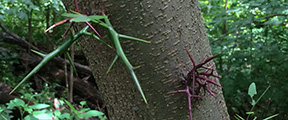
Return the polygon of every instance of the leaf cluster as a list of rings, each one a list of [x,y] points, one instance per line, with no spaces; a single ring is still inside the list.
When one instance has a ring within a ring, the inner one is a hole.
[[[76,110],[76,109],[72,104],[65,100],[60,100],[54,99],[54,106],[52,106],[48,104],[35,103],[32,105],[26,104],[23,100],[16,98],[15,99],[6,104],[6,106],[1,105],[0,110],[0,117],[1,119],[8,120],[14,117],[8,114],[12,113],[13,108],[14,109],[18,109],[20,111],[21,117],[22,120],[30,120],[49,119],[58,120],[75,119],[79,120],[80,119],[87,119],[93,117],[97,117],[101,120],[105,120],[106,119],[105,115],[103,118],[104,113],[101,112],[96,110],[90,110],[90,108],[85,108],[86,102],[84,101],[80,102],[81,106],[80,105],[80,110]],[[23,114],[28,114],[29,115],[25,115]],[[66,105],[67,107],[64,106]],[[70,109],[72,110],[67,110]]]

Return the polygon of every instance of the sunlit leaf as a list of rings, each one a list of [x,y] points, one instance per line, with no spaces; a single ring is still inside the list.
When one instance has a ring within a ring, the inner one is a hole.
[[[87,17],[80,17],[82,18],[78,17],[80,18],[74,18],[69,21],[74,22],[85,22],[90,21],[92,20]]]
[[[14,98],[16,99],[12,100],[8,103],[6,104],[10,107],[23,106],[24,106],[25,102],[22,100],[18,98]]]
[[[86,105],[86,101],[82,101],[81,100],[80,105],[84,106],[82,105]]]
[[[23,119],[26,120],[39,120],[37,118],[32,115],[28,115]]]
[[[52,113],[50,111],[44,110],[40,110],[42,111],[35,111],[32,113],[34,117],[38,118],[39,119],[43,119],[41,120],[46,119],[44,120],[52,119]]]
[[[256,84],[254,82],[252,83],[251,83],[248,90],[248,94],[249,94],[252,99],[253,97],[253,96],[257,94],[256,88]]]
[[[100,116],[105,114],[101,112],[96,110],[91,110],[85,113],[80,115],[82,117],[87,117],[85,118],[94,117]]]
[[[31,106],[33,109],[41,109],[46,108],[51,106],[47,104],[36,104]]]

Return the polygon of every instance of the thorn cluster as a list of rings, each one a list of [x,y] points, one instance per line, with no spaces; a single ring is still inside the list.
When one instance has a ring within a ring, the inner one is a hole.
[[[200,97],[199,95],[201,88],[203,88],[205,92],[206,91],[212,96],[216,98],[215,94],[217,94],[216,92],[210,89],[209,85],[210,83],[219,87],[224,88],[209,77],[211,77],[222,78],[214,73],[215,69],[211,68],[215,65],[213,63],[210,67],[206,66],[205,65],[205,64],[212,60],[220,55],[220,54],[210,57],[198,64],[197,65],[191,55],[185,47],[185,49],[190,58],[192,62],[193,66],[192,70],[187,74],[187,78],[185,82],[185,88],[184,90],[180,90],[168,92],[168,94],[177,93],[186,93],[188,98],[188,104],[189,108],[190,120],[192,120],[192,111],[191,98]],[[195,86],[195,85],[196,83],[197,85],[197,90]],[[197,91],[195,91],[196,89]]]

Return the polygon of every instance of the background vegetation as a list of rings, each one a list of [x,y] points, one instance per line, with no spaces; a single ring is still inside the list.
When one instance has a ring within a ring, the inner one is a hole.
[[[63,28],[57,28],[49,33],[45,34],[44,31],[53,23],[62,19],[61,14],[65,12],[61,3],[61,0],[42,0],[38,1],[28,0],[0,0],[0,23],[4,26],[9,30],[21,37],[25,40],[37,46],[45,51],[53,50],[53,46],[58,45],[58,39],[61,38],[61,35],[64,30]],[[8,44],[1,38],[0,41],[0,78],[1,82],[14,86],[18,84],[26,73],[32,69],[23,62],[18,60],[24,52],[30,52],[16,45]],[[1,35],[6,34],[1,29]]]
[[[264,96],[259,102],[254,110],[255,114],[258,118],[263,118],[278,113],[280,115],[275,119],[283,119],[287,118],[288,104],[287,95],[288,97],[288,78],[288,57],[287,53],[288,47],[287,39],[288,27],[288,1],[284,0],[228,0],[226,4],[226,0],[198,0],[201,6],[203,18],[207,28],[207,31],[212,49],[212,52],[216,54],[222,52],[222,57],[215,60],[218,72],[222,76],[221,83],[224,88],[224,94],[229,113],[232,118],[236,113],[243,117],[247,116],[246,112],[251,110],[252,105],[250,104],[251,99],[247,93],[249,85],[253,82],[256,82],[258,93],[255,97],[259,97],[269,85],[271,86]],[[27,0],[0,0],[0,22],[11,31],[33,44],[46,51],[50,51],[62,41],[58,41],[65,30],[65,27],[57,27],[45,34],[44,30],[51,25],[63,19],[60,15],[65,12],[60,0],[41,0],[37,1]],[[25,51],[17,46],[5,43],[0,37],[0,81],[15,86],[31,68],[22,65],[19,59],[20,55]],[[32,91],[28,89],[31,83],[27,83],[22,90],[23,95]],[[45,87],[45,92],[50,95],[54,91],[48,91],[49,89]],[[38,99],[39,102],[44,102],[45,100]],[[55,85],[50,86],[55,87]]]
[[[286,85],[288,82],[287,76],[288,64],[287,46],[288,20],[287,18],[288,12],[287,6],[288,2],[284,0],[228,0],[227,5],[227,9],[225,9],[225,0],[201,0],[200,3],[202,10],[203,18],[206,23],[207,31],[209,35],[210,42],[213,53],[223,53],[221,59],[217,59],[215,60],[218,72],[223,77],[220,81],[224,88],[224,94],[229,113],[233,117],[236,113],[246,117],[245,112],[249,111],[251,107],[250,103],[251,99],[247,94],[249,84],[255,81],[259,93],[256,97],[260,96],[268,86],[272,86],[270,88],[256,107],[256,116],[261,118],[278,113],[281,115],[276,118],[281,119],[287,118],[288,104],[287,96],[288,89]]]

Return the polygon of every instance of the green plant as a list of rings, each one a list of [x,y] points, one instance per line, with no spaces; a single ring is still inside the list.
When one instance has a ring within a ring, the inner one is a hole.
[[[21,75],[22,77],[22,73],[19,72],[20,75],[16,76],[14,72],[15,70],[15,66],[19,64],[18,57],[19,57],[18,54],[11,50],[5,49],[0,47],[0,70],[1,68],[0,75],[0,79],[1,81],[11,85],[15,85],[15,82],[13,81],[17,81],[17,80]],[[4,45],[0,43],[1,46]]]
[[[46,104],[34,103],[34,105],[30,105],[25,103],[23,100],[16,98],[5,105],[7,105],[7,107],[1,104],[0,111],[0,118],[5,120],[9,120],[14,117],[9,115],[12,111],[14,109],[18,109],[20,112],[21,118],[19,119],[26,120],[30,120],[47,119],[52,120],[50,119],[58,120],[62,120],[66,119],[70,120],[75,119],[79,120],[80,119],[87,119],[93,117],[97,117],[101,120],[105,120],[107,118],[102,116],[105,114],[96,110],[90,110],[90,108],[85,108],[86,102],[84,101],[80,102],[81,106],[80,111],[76,110],[76,108],[72,106],[72,104],[65,100],[64,101],[60,100],[54,99],[54,108],[50,105]],[[67,108],[63,107],[65,104],[72,110],[67,110]],[[24,113],[28,113],[28,115],[24,117]]]
[[[64,100],[64,101],[69,107],[73,112],[75,114],[76,118],[87,118],[94,117],[98,117],[101,119],[99,120],[104,120],[107,118],[105,117],[101,117],[105,114],[101,112],[100,112],[96,110],[90,110],[90,108],[83,108],[83,106],[87,104],[86,103],[85,101],[80,102],[81,106],[81,108],[78,112],[75,108],[75,107],[72,106],[68,101]]]
[[[251,83],[248,90],[248,94],[251,98],[251,103],[252,107],[249,112],[246,112],[247,116],[248,115],[246,119],[247,120],[249,120],[250,116],[255,114],[254,113],[254,111],[253,113],[254,108],[259,101],[266,93],[270,87],[269,85],[266,89],[256,101],[255,101],[253,97],[257,94],[256,85],[254,82],[252,83]],[[264,118],[264,120],[268,120],[273,118],[279,115],[280,114],[274,114],[276,115],[272,115],[266,118]],[[245,120],[244,118],[237,114],[234,117],[238,120]],[[254,116],[253,120],[256,120],[257,118],[258,117]]]
[[[4,105],[0,105],[0,119],[3,120],[9,120],[14,117],[9,114],[13,112],[9,109],[6,109],[8,108]]]
[[[37,41],[37,42],[49,44],[54,44],[52,43],[56,41],[50,41],[46,39],[42,39],[48,35],[42,32],[43,31],[50,25],[46,23],[53,23],[53,21],[58,20],[63,18],[57,14],[62,14],[64,11],[64,6],[61,1],[62,0],[1,0],[0,3],[0,19],[2,24],[3,24],[12,31],[23,38],[27,40],[29,40],[29,33],[31,37],[32,36],[29,42],[33,42]],[[58,36],[60,36],[63,30],[59,29],[57,29],[53,31],[48,32],[54,34],[55,38],[53,36],[53,39],[58,40]],[[51,14],[54,10],[55,15],[46,16],[47,14]],[[30,23],[31,28],[27,27],[27,23],[31,22]],[[38,31],[40,32],[35,32]]]

